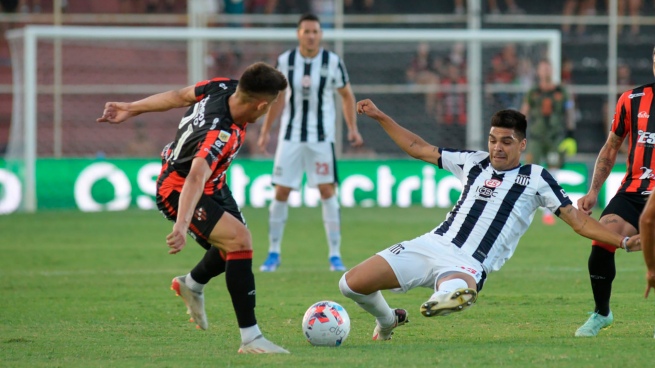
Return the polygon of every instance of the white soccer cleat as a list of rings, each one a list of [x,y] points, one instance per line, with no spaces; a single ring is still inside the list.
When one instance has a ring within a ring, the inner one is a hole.
[[[290,352],[283,348],[273,343],[266,339],[263,335],[259,335],[254,339],[247,343],[242,343],[237,353],[248,354],[259,354],[282,353],[289,354]]]
[[[408,318],[408,314],[406,310],[402,309],[394,309],[395,321],[393,325],[389,327],[384,328],[380,326],[376,320],[376,326],[373,333],[372,340],[389,340],[392,338],[393,330],[398,327],[403,325],[409,322]]]
[[[208,328],[208,323],[204,306],[204,294],[201,292],[195,292],[186,286],[185,281],[185,276],[177,276],[172,280],[171,289],[175,291],[177,296],[180,296],[184,302],[187,308],[187,312],[191,317],[190,321],[195,322],[198,328],[205,330]]]
[[[429,300],[421,305],[420,310],[425,317],[444,316],[454,312],[460,312],[472,306],[475,302],[477,298],[477,293],[474,289],[466,288],[461,288],[449,293],[434,293]]]

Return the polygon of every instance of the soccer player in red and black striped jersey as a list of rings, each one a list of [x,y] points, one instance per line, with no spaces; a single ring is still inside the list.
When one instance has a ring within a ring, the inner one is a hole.
[[[165,147],[162,153],[163,165],[157,183],[157,206],[166,218],[174,222],[173,230],[166,238],[170,254],[177,254],[185,246],[187,232],[207,250],[203,258],[188,275],[174,277],[172,287],[183,299],[194,321],[204,330],[208,327],[204,306],[203,289],[210,279],[224,272],[227,286],[237,318],[242,340],[239,353],[289,353],[262,336],[255,317],[255,284],[252,269],[252,252],[251,235],[225,180],[226,171],[244,141],[247,125],[265,114],[287,86],[286,77],[270,65],[263,63],[255,63],[247,68],[238,81],[227,78],[215,78],[180,89],[153,95],[135,102],[107,102],[102,117],[96,121],[118,124],[142,113],[168,110],[181,107],[189,107],[180,122],[175,140]]]
[[[587,194],[578,200],[578,208],[589,214],[596,204],[599,191],[610,173],[623,142],[627,137],[629,146],[627,161],[627,171],[616,194],[601,214],[600,222],[610,229],[625,236],[631,236],[639,233],[639,217],[655,184],[655,148],[655,104],[653,103],[655,83],[650,83],[625,92],[620,97],[617,103],[608,139],[600,151],[595,166],[591,186]],[[616,248],[594,240],[588,262],[588,267],[595,304],[594,312],[584,325],[577,330],[575,336],[583,337],[596,336],[601,329],[610,325],[614,321],[610,306],[611,287],[616,274],[614,253]],[[653,72],[655,75],[655,48],[652,55],[653,63]]]

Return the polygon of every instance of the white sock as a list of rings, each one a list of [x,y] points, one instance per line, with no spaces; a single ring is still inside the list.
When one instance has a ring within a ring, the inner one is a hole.
[[[342,294],[356,302],[359,306],[372,315],[373,315],[382,327],[387,327],[392,326],[395,322],[395,315],[394,310],[390,308],[380,291],[367,295],[354,292],[347,284],[345,274],[344,274],[339,282],[339,287]]]
[[[443,282],[439,285],[437,290],[436,293],[441,294],[446,294],[451,292],[457,289],[464,288],[469,288],[469,287],[466,281],[462,279],[456,278],[455,279],[451,279]]]
[[[281,243],[285,225],[288,215],[288,202],[273,200],[269,208],[269,252],[274,253],[281,253]]]
[[[253,326],[244,328],[240,328],[241,339],[242,343],[247,343],[253,340],[257,337],[262,334],[257,324]]]
[[[336,194],[328,199],[322,200],[322,213],[329,249],[329,257],[340,256],[341,233],[340,230],[340,221],[339,204]]]
[[[191,277],[191,273],[190,273],[185,276],[185,285],[190,289],[196,292],[203,292],[203,290],[205,286],[205,284],[201,284],[197,282]]]

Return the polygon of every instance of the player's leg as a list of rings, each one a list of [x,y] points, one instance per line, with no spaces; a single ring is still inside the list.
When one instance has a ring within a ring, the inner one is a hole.
[[[288,215],[288,198],[292,189],[296,189],[300,187],[303,173],[301,164],[303,159],[302,144],[295,142],[289,142],[283,141],[279,143],[276,153],[272,178],[272,183],[275,187],[275,197],[269,207],[269,250],[267,258],[260,267],[260,271],[265,272],[273,272],[281,265],[281,245],[284,231]]]
[[[612,284],[616,275],[615,258],[616,247],[596,241],[592,241],[592,247],[588,262],[588,267],[595,306],[594,311],[587,321],[576,331],[575,336],[580,337],[587,337],[596,336],[602,328],[609,326],[613,321],[613,314],[610,307]],[[630,197],[623,194],[617,194],[610,202],[601,215],[600,222],[609,229],[625,236],[631,236],[638,233],[638,219],[644,205],[630,199]]]
[[[409,322],[407,318],[407,311],[403,309],[391,309],[379,290],[396,289],[401,287],[393,270],[387,261],[379,255],[375,255],[346,272],[339,281],[339,288],[343,295],[353,300],[359,306],[376,318],[376,325],[372,338],[376,340],[391,340],[392,331],[397,327]]]
[[[259,329],[255,315],[255,282],[252,270],[252,242],[250,232],[240,220],[229,214],[224,214],[218,221],[211,232],[208,240],[212,245],[221,249],[226,255],[225,277],[228,291],[229,291],[240,330],[242,343],[239,352],[244,353],[287,353],[289,352],[265,339]]]
[[[477,283],[475,277],[468,273],[452,271],[442,273],[437,279],[435,291],[428,301],[422,304],[420,308],[421,312],[425,317],[444,316],[454,312],[460,312],[474,305],[477,298]]]
[[[170,286],[184,302],[187,308],[187,312],[190,316],[190,322],[195,322],[199,328],[204,330],[208,328],[208,322],[204,306],[204,286],[212,276],[207,276],[206,282],[203,276],[205,274],[221,273],[225,266],[225,262],[221,257],[218,250],[211,246],[207,239],[214,224],[212,223],[208,226],[202,227],[205,235],[195,237],[196,241],[207,250],[203,258],[194,270],[197,271],[204,266],[207,270],[204,272],[195,272],[195,275],[190,274],[174,277]],[[174,191],[165,197],[160,194],[157,197],[157,205],[163,216],[174,223],[177,216],[177,209],[179,201],[179,192]],[[204,194],[199,201],[200,207],[204,205],[200,203],[210,202],[202,208],[215,208],[214,204]],[[213,218],[220,217],[221,212],[219,208],[218,213],[214,214]]]
[[[214,223],[209,226],[205,226],[205,236],[196,236],[195,239],[202,247],[206,249],[206,253],[196,266],[186,275],[174,278],[172,287],[185,301],[193,320],[195,320],[201,329],[206,329],[208,325],[204,307],[204,302],[203,291],[206,284],[213,278],[221,274],[225,271],[226,263],[225,255],[220,252],[218,248],[211,245],[206,239],[212,230]],[[233,216],[245,225],[245,221],[235,200],[234,199],[228,186],[224,185],[220,191],[215,194],[210,198],[201,198],[202,203],[200,207],[207,208],[215,205],[212,203],[205,203],[214,201],[226,212]],[[220,218],[221,214],[216,214],[216,218]],[[191,292],[184,290],[188,288]]]
[[[339,202],[336,193],[336,184],[338,181],[336,159],[334,148],[334,144],[329,142],[323,142],[310,146],[311,152],[305,156],[307,179],[309,187],[318,187],[321,196],[322,214],[329,252],[328,257],[331,271],[345,271],[346,269],[341,259],[340,247],[341,245],[341,235]]]

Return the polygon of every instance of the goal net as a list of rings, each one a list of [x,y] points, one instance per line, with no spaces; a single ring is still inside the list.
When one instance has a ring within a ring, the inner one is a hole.
[[[246,66],[258,60],[274,64],[278,54],[297,45],[295,29],[265,28],[221,28],[209,29],[189,28],[30,26],[8,32],[12,58],[14,89],[12,116],[5,164],[21,178],[24,192],[23,210],[36,210],[35,178],[37,158],[118,157],[156,157],[163,146],[172,139],[181,115],[180,111],[141,115],[121,129],[94,122],[101,115],[105,101],[132,101],[156,93],[179,88],[209,77],[220,76],[237,78]],[[370,98],[405,126],[435,144],[447,147],[483,148],[489,117],[499,108],[519,108],[521,96],[532,82],[533,66],[539,58],[551,59],[556,81],[560,70],[560,33],[553,30],[519,30],[350,29],[342,30],[326,29],[323,38],[325,47],[340,54],[344,60],[357,99]],[[402,154],[384,132],[369,121],[361,119],[359,128],[366,142],[366,149],[353,151],[349,149],[344,134],[340,134],[337,148],[341,157],[394,157]],[[258,128],[253,126],[239,157],[262,156],[255,148]],[[428,53],[426,58],[418,57],[419,51]]]

